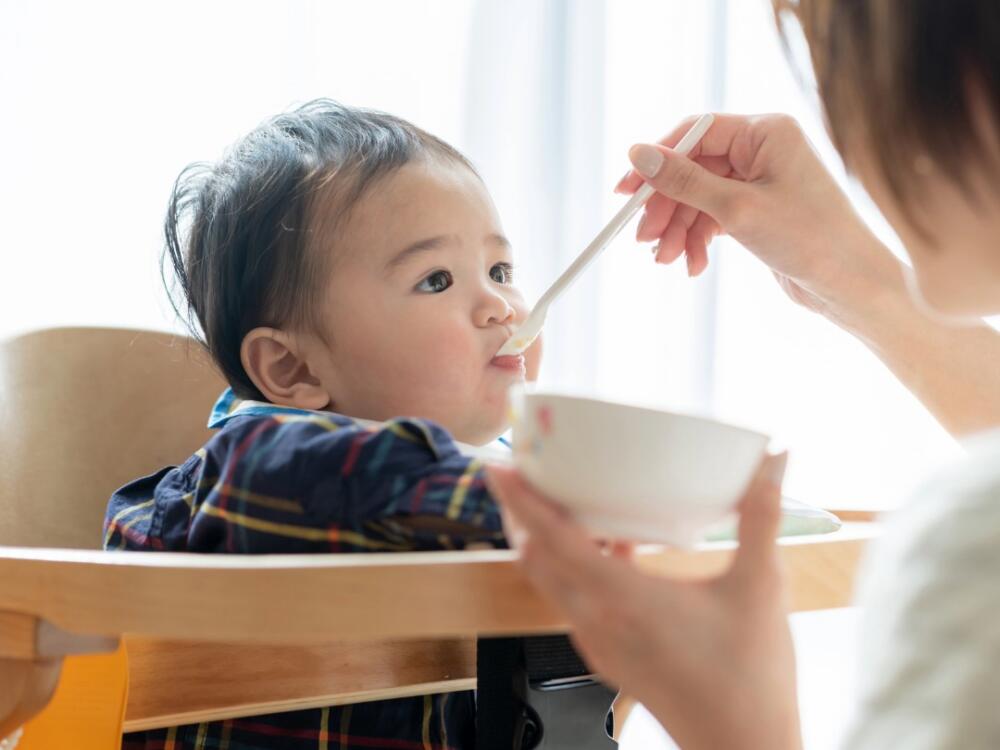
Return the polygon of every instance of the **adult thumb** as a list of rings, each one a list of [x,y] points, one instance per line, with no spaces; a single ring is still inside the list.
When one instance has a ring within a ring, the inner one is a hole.
[[[680,203],[689,205],[708,214],[724,225],[728,218],[728,207],[732,204],[734,196],[747,186],[740,181],[717,176],[694,161],[665,146],[649,144],[636,144],[629,150],[629,157],[635,170],[658,192]]]
[[[787,453],[766,456],[740,504],[739,545],[730,573],[737,579],[751,584],[758,581],[762,571],[777,560],[776,538],[779,530],[781,518],[781,486],[787,463]]]

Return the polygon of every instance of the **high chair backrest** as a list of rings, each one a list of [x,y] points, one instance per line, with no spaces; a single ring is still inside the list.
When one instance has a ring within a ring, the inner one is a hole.
[[[226,385],[198,344],[188,338],[167,333],[107,328],[59,328],[33,332],[0,343],[0,545],[87,548],[100,548],[104,511],[111,493],[124,483],[169,464],[179,464],[211,435],[205,423],[212,403]]]

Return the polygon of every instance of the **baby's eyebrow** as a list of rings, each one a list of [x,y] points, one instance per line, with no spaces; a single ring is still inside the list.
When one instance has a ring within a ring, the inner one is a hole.
[[[494,233],[487,236],[486,240],[507,250],[511,250],[512,246],[509,240],[504,235],[496,233]]]
[[[406,262],[411,258],[422,253],[440,249],[448,245],[457,244],[461,241],[457,235],[451,234],[447,235],[440,235],[420,240],[409,245],[399,252],[386,263],[385,269],[387,273]],[[493,233],[486,236],[486,241],[507,250],[511,250],[511,243],[503,234]]]
[[[438,249],[450,244],[458,243],[458,237],[454,235],[439,235],[414,242],[403,249],[387,262],[386,267],[387,272],[391,271],[411,258],[416,255]]]

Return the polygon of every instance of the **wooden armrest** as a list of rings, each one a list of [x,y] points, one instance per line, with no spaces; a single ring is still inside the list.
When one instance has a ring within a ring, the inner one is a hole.
[[[566,632],[567,626],[555,610],[538,596],[520,572],[515,553],[508,551],[401,553],[354,555],[215,556],[174,553],[95,552],[0,547],[0,610],[52,623],[71,633],[108,638],[109,645],[124,634],[129,654],[130,688],[125,727],[130,730],[311,707],[467,689],[475,685],[475,636]],[[865,543],[878,534],[875,524],[848,524],[834,534],[784,538],[779,545],[787,570],[793,611],[848,606],[856,568]],[[691,579],[717,574],[728,565],[736,544],[726,541],[687,551],[648,546],[637,550],[637,565],[649,572]],[[12,629],[6,645],[25,642],[24,629]],[[4,631],[0,627],[0,654],[4,653]]]
[[[565,631],[566,625],[552,607],[539,597],[521,573],[513,551],[397,553],[354,555],[203,555],[179,553],[143,553],[0,547],[0,611],[30,614],[74,633],[117,637],[126,633],[162,639],[285,644],[328,643],[332,641],[470,637],[480,634],[527,634]],[[849,597],[851,577],[864,543],[878,532],[873,524],[848,524],[833,534],[785,538],[779,542],[790,573],[793,608],[812,609],[843,605]],[[644,569],[677,577],[701,577],[716,574],[729,563],[734,543],[710,543],[691,551],[648,546],[638,550],[637,563]]]

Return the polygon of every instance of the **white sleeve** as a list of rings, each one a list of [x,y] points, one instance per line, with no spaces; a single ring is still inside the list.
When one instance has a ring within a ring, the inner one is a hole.
[[[866,566],[868,576],[861,592],[862,614],[858,671],[858,707],[844,746],[850,750],[918,750],[1000,748],[1000,451],[986,456],[972,456],[927,486],[888,526]]]

